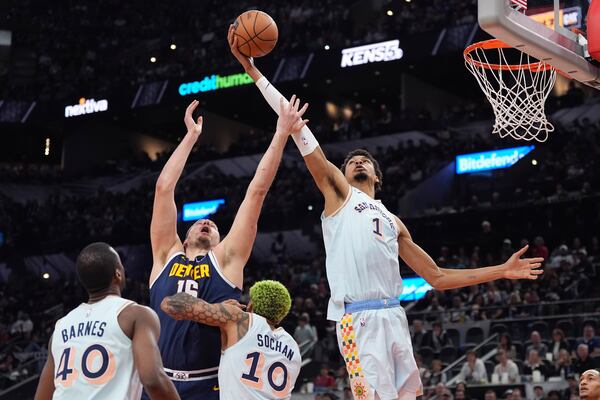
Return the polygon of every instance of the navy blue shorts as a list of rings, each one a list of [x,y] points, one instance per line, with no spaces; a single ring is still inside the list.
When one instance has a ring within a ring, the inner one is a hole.
[[[200,381],[172,381],[177,391],[180,396],[181,400],[219,400],[219,393],[218,378],[214,378]],[[141,398],[143,400],[150,400],[149,396],[144,392]]]

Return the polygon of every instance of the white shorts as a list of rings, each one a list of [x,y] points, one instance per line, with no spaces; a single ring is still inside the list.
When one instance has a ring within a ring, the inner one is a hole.
[[[356,400],[380,399],[384,400],[413,399],[422,394],[422,385],[413,352],[408,324],[405,312],[402,307],[394,307],[385,309],[361,311],[344,315],[341,321],[337,323],[336,328],[338,344],[349,374],[352,391]]]

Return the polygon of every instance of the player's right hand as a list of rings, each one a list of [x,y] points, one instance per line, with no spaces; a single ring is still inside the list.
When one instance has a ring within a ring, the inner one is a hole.
[[[241,64],[246,71],[254,67],[254,62],[252,57],[246,57],[239,51],[238,46],[238,38],[234,34],[234,26],[230,24],[227,37],[231,52]]]
[[[303,120],[302,117],[308,107],[308,103],[305,103],[303,107],[299,110],[300,100],[294,94],[287,105],[283,97],[280,100],[280,108],[279,117],[277,123],[277,132],[288,135],[298,132],[307,124],[309,120]]]
[[[187,133],[194,136],[199,137],[202,131],[203,121],[203,117],[199,116],[196,123],[193,117],[193,113],[199,104],[199,100],[193,100],[187,108],[185,113],[184,122],[187,128]]]

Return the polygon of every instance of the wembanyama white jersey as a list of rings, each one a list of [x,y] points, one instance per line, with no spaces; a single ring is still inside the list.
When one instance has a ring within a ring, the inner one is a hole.
[[[282,327],[272,330],[265,318],[256,314],[251,314],[249,330],[236,344],[226,349],[222,354],[219,366],[219,372],[218,376],[221,400],[241,400],[290,399],[292,390],[294,386],[301,367],[301,357],[299,347],[293,338]]]
[[[402,282],[399,269],[397,241],[399,230],[393,214],[379,201],[373,198],[352,186],[348,197],[343,205],[336,212],[329,216],[322,216],[322,225],[326,257],[326,270],[331,292],[327,316],[329,320],[340,321],[344,314],[344,304],[364,300],[397,298],[402,292]]]
[[[143,389],[134,365],[132,342],[121,329],[117,320],[119,313],[133,302],[120,297],[111,295],[96,303],[91,304],[83,303],[57,322],[53,333],[51,350],[55,365],[54,374],[55,391],[52,399],[76,400],[107,399],[139,400]]]

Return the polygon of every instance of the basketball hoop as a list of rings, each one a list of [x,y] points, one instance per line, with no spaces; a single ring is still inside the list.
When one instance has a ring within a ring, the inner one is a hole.
[[[499,134],[501,138],[510,136],[518,140],[530,141],[535,139],[540,142],[546,141],[550,132],[554,131],[554,127],[547,119],[544,108],[546,100],[556,80],[556,69],[549,64],[538,60],[512,47],[497,39],[493,39],[472,44],[465,49],[463,53],[467,69],[474,75],[494,110],[495,118],[493,133]],[[510,58],[511,62],[507,61],[507,55],[515,56]]]

